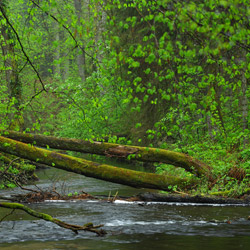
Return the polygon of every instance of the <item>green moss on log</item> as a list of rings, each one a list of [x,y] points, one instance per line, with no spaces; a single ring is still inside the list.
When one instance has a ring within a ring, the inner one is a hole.
[[[122,146],[118,144],[99,142],[92,141],[94,142],[74,139],[58,138],[49,136],[29,134],[25,134],[13,131],[3,131],[3,136],[16,140],[37,145],[43,147],[49,147],[57,149],[74,151],[94,154],[112,156],[122,158],[127,158],[129,155],[131,160],[136,160],[150,162],[158,162],[170,164],[179,167],[181,167],[199,177],[204,176],[211,180],[213,179],[211,172],[211,167],[204,163],[192,157],[185,154],[163,149],[142,147],[136,146]]]
[[[0,136],[0,151],[12,154],[32,161],[36,161],[61,169],[68,171],[73,172],[84,175],[88,177],[92,177],[112,182],[126,185],[139,188],[149,188],[163,190],[170,190],[172,186],[176,185],[182,188],[186,187],[188,185],[193,185],[197,182],[194,178],[190,180],[177,177],[147,173],[131,170],[116,167],[104,164],[101,164],[70,156],[65,155],[42,149],[6,138]]]
[[[88,226],[82,226],[70,224],[64,222],[58,219],[52,217],[51,215],[39,212],[36,211],[22,204],[18,203],[0,202],[0,207],[11,209],[15,210],[16,209],[22,210],[34,217],[48,221],[49,221],[56,224],[61,227],[72,230],[73,232],[77,233],[77,231],[81,230],[93,232],[101,236],[105,234],[107,233],[103,230],[98,230],[97,228],[104,226],[102,225],[94,226],[93,223],[88,223]]]

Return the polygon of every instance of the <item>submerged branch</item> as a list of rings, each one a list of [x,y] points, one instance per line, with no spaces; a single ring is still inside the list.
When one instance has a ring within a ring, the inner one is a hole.
[[[102,236],[106,234],[106,232],[102,229],[98,230],[98,228],[102,227],[104,225],[99,225],[95,226],[91,223],[88,223],[82,226],[66,223],[47,214],[38,212],[30,208],[19,203],[12,203],[4,202],[0,202],[0,207],[6,208],[13,209],[13,210],[18,209],[22,210],[31,215],[37,218],[52,222],[52,223],[56,224],[61,227],[71,230],[75,233],[77,234],[79,230],[87,231],[95,233],[100,236]]]

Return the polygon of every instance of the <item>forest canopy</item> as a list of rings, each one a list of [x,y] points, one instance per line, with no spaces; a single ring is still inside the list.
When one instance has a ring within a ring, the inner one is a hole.
[[[213,166],[213,170],[227,190],[235,185],[241,188],[249,186],[250,162],[249,135],[250,59],[250,7],[248,1],[240,0],[216,1],[140,0],[72,0],[68,1],[58,0],[41,1],[37,0],[2,0],[0,4],[0,40],[1,44],[0,99],[0,129],[48,135],[131,145],[147,146],[176,151],[195,157]],[[175,172],[170,166],[158,163],[157,168],[158,173]]]

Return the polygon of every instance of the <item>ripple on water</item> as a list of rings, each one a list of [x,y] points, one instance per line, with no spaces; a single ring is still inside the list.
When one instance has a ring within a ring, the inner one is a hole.
[[[108,235],[100,239],[91,233],[81,232],[77,235],[70,231],[59,227],[51,223],[40,220],[36,220],[20,211],[15,211],[15,215],[10,216],[0,223],[0,244],[6,242],[27,242],[35,241],[66,242],[62,244],[63,248],[39,248],[42,249],[68,249],[66,241],[79,242],[83,246],[88,241],[93,243],[95,247],[89,249],[140,249],[139,245],[132,245],[138,242],[145,242],[143,249],[165,248],[167,240],[171,238],[171,246],[179,244],[184,237],[187,240],[192,239],[196,240],[204,236],[210,239],[205,242],[208,246],[211,240],[221,238],[225,239],[238,237],[250,236],[250,221],[246,220],[249,215],[249,207],[214,204],[167,203],[153,202],[129,202],[116,200],[115,203],[94,201],[56,201],[27,205],[38,211],[47,213],[63,221],[74,224],[82,225],[88,222],[92,222],[95,224],[104,224],[104,229],[108,231]],[[109,189],[114,193],[120,188],[127,193],[126,186],[114,185],[97,182],[90,178],[73,178],[69,182],[73,191],[84,190],[88,191],[94,189],[98,186],[101,194],[109,194]],[[224,221],[225,219],[230,220],[231,224],[211,222],[211,220],[218,221]],[[113,242],[105,248],[104,248],[105,242]],[[227,250],[229,249],[231,242],[232,241],[228,240]],[[0,219],[3,215],[0,208]],[[135,192],[131,188],[129,192]],[[201,243],[204,247],[204,239]],[[250,240],[245,242],[250,244]],[[131,242],[131,248],[128,247]],[[158,236],[159,240],[155,241]]]

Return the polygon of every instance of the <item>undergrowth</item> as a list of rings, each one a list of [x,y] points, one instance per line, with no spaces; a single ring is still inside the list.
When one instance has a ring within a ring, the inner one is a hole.
[[[192,194],[209,194],[220,195],[230,197],[241,197],[246,191],[250,189],[250,149],[247,147],[231,151],[222,145],[213,143],[206,142],[187,146],[181,148],[173,144],[171,149],[180,152],[185,153],[193,157],[206,163],[212,167],[212,173],[214,177],[214,181],[208,181],[206,177],[201,178],[198,185],[193,189],[189,191],[185,190],[181,190],[177,187],[173,187],[171,191],[181,191],[188,192]],[[165,174],[189,179],[194,178],[193,174],[184,170],[184,169],[165,164],[155,164],[157,174]]]

